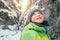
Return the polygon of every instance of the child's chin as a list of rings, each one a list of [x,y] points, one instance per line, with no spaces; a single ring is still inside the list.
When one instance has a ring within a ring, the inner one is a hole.
[[[37,21],[37,23],[42,23],[42,21]]]
[[[42,23],[40,22],[35,22],[38,23]]]

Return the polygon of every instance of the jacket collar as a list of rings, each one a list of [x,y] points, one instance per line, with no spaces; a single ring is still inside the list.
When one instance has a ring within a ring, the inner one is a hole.
[[[45,28],[44,27],[40,27],[37,25],[31,22],[25,27],[25,30],[33,30],[42,32],[46,32]]]

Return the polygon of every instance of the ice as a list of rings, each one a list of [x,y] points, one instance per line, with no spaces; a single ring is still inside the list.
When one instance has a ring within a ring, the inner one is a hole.
[[[19,40],[20,38],[21,31],[18,30],[17,32],[15,31],[6,30],[0,29],[0,40]]]
[[[15,25],[8,25],[8,26],[10,30],[6,29],[1,29],[5,26],[4,25],[0,25],[0,40],[19,40],[20,38],[21,31],[16,29],[18,28],[17,24],[13,24]]]
[[[9,29],[12,30],[17,30],[18,28],[17,29],[17,24],[13,24],[15,25],[8,25]]]

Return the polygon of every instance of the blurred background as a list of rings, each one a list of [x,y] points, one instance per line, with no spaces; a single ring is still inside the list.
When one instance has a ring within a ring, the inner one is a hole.
[[[52,40],[60,40],[60,0],[0,0],[0,40],[19,40],[20,36],[21,33],[25,25],[27,24],[28,16],[29,11],[33,8],[35,8],[39,7],[42,11],[43,12],[45,17],[48,21],[50,25],[51,29],[50,28],[49,33],[51,36]]]

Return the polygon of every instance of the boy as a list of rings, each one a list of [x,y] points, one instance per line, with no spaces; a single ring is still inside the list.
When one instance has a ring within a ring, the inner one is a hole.
[[[46,27],[50,25],[48,23],[45,19],[44,21],[44,16],[40,10],[36,9],[31,12],[29,17],[31,17],[29,19],[30,21],[28,25],[26,25],[21,35],[21,36],[20,40],[51,40],[51,39],[48,33],[47,32]]]

